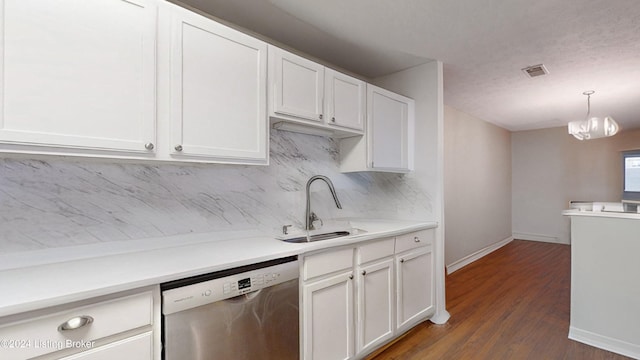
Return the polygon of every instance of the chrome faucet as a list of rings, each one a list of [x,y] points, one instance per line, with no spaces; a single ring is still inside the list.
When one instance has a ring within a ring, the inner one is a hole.
[[[305,224],[305,230],[314,230],[315,228],[313,224],[314,220],[320,220],[315,213],[311,212],[310,199],[310,187],[312,183],[316,180],[323,180],[328,186],[330,190],[336,205],[338,209],[343,209],[338,199],[336,194],[335,189],[331,181],[328,177],[321,175],[315,175],[309,179],[306,185],[306,201]]]

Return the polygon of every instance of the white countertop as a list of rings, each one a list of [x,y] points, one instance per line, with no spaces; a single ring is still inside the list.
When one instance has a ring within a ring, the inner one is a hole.
[[[368,230],[363,234],[309,243],[296,244],[277,240],[273,237],[256,231],[232,231],[202,234],[191,234],[160,238],[114,242],[0,255],[0,317],[6,316],[109,294],[235,267],[293,255],[301,254],[332,247],[353,244],[363,241],[425,229],[438,227],[436,222],[395,221],[391,220],[361,220],[351,219],[352,227]]]
[[[605,211],[589,211],[574,209],[569,210],[565,210],[561,213],[566,216],[573,216],[596,217],[618,218],[625,219],[633,219],[640,220],[640,214],[636,213],[623,212]]]

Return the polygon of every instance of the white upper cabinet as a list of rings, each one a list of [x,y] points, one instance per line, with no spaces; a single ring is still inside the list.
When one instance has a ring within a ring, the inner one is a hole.
[[[368,85],[368,120],[369,132],[368,132],[371,167],[378,170],[403,171],[408,171],[412,169],[413,141],[413,120],[414,104],[413,100],[389,91],[372,85]]]
[[[0,74],[2,110],[0,114],[0,140],[2,151],[40,153],[84,150],[94,154],[135,154],[139,156],[152,156],[155,149],[156,84],[156,34],[157,8],[154,0],[106,0],[100,1],[40,0],[0,0]]]
[[[362,135],[366,108],[365,104],[366,98],[365,87],[366,83],[350,76],[343,74],[312,61],[273,46],[269,46],[269,115],[276,128],[310,134],[340,137],[345,137]]]
[[[259,40],[222,25],[212,20],[176,6],[172,13],[171,68],[171,156],[177,158],[193,158],[225,162],[266,164],[268,152],[268,128],[266,98],[267,44]]]
[[[325,67],[325,111],[329,125],[349,128],[362,131],[364,128],[366,105],[366,83],[360,80]]]
[[[270,86],[270,98],[271,108],[270,115],[297,121],[309,121],[323,123],[323,108],[324,66],[273,46],[269,46]]]
[[[341,172],[368,171],[375,171],[404,173],[413,170],[414,146],[414,112],[415,102],[411,99],[367,83],[367,138],[349,138],[341,140]]]

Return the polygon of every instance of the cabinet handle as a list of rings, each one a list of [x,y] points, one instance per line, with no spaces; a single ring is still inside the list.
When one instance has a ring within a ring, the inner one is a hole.
[[[350,280],[351,278],[351,281],[354,277],[352,273],[349,277]]]
[[[179,152],[181,152],[183,150],[183,146],[180,144],[179,144],[175,146],[174,149]]]
[[[404,263],[406,261],[404,259],[400,259],[400,263]]]
[[[416,236],[414,238],[414,242],[419,243],[420,242],[420,238]]]
[[[331,121],[335,123],[336,121],[335,117],[332,117]]]
[[[323,114],[319,114],[319,119],[323,119]]]
[[[367,274],[366,270],[363,270],[362,273],[363,277],[364,276]]]
[[[144,145],[146,150],[153,150],[155,146],[154,145],[153,143],[149,142]]]
[[[70,319],[58,326],[58,331],[60,332],[74,330],[81,328],[90,324],[94,321],[93,317],[86,315],[81,315],[83,316],[78,316]]]

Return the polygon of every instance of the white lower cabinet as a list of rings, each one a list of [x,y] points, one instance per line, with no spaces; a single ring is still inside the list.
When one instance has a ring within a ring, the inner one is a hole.
[[[434,305],[433,264],[431,246],[424,246],[399,254],[395,257],[397,280],[397,302],[396,306],[397,312],[397,330],[402,331],[407,330],[433,313],[435,309]]]
[[[434,230],[430,229],[392,237],[367,241],[355,247],[343,247],[303,256],[301,275],[302,282],[301,328],[302,358],[308,360],[361,359],[433,314],[435,309],[432,250],[435,235]]]
[[[121,340],[77,354],[62,358],[61,360],[102,360],[125,359],[152,359],[153,347],[153,339],[152,332],[147,332],[142,334]]]
[[[393,315],[394,288],[393,275],[393,259],[390,258],[364,266],[359,266],[358,281],[357,285],[358,289],[358,353],[366,352],[389,340],[393,337],[394,328]]]
[[[353,274],[351,270],[319,280],[303,284],[303,304],[302,308],[303,324],[303,359],[351,359],[354,354],[354,339],[355,335],[354,322]]]
[[[159,326],[159,289],[154,287],[147,289],[83,302],[57,308],[49,312],[45,310],[38,311],[34,314],[17,315],[10,318],[0,319],[0,340],[9,340],[0,347],[0,360],[19,360],[36,357],[40,359],[82,359],[91,360],[124,359],[147,360],[160,359],[160,348],[158,332]]]

